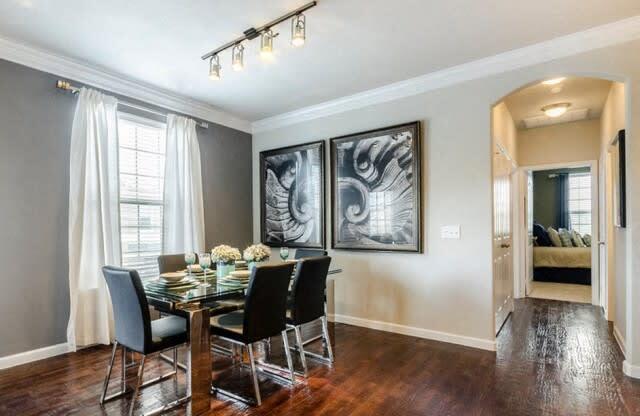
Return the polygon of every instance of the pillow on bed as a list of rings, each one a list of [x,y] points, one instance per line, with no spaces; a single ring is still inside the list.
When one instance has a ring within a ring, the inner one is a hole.
[[[567,229],[561,228],[558,231],[559,236],[562,244],[562,247],[573,247],[573,245],[570,232]]]
[[[535,241],[539,246],[548,247],[552,246],[552,243],[547,232],[544,227],[540,224],[534,222],[533,229],[533,233],[534,237],[536,237]]]
[[[547,228],[549,238],[551,242],[554,247],[562,247],[562,244],[558,231],[551,227]]]
[[[572,230],[571,233],[571,238],[572,242],[575,247],[586,247],[581,236],[580,235],[576,230]]]
[[[582,237],[584,243],[586,247],[591,247],[592,242],[592,238],[590,234],[584,234]]]

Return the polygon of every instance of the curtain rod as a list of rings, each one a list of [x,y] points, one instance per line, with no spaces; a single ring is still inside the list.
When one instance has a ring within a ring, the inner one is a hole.
[[[118,104],[127,107],[135,109],[152,114],[154,114],[166,118],[168,114],[147,107],[136,104],[123,100],[118,99]],[[70,82],[66,81],[58,80],[56,84],[56,88],[76,94],[80,93],[80,88],[72,85]],[[209,126],[208,122],[201,121],[196,121],[198,126],[207,129]]]

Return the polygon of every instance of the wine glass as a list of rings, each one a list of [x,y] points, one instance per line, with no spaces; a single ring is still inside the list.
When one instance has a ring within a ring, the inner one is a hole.
[[[209,253],[203,253],[199,255],[199,263],[202,268],[204,272],[204,282],[200,285],[203,287],[208,287],[212,286],[207,282],[207,270],[210,268],[211,264],[211,257]]]
[[[289,249],[286,247],[281,247],[280,250],[279,254],[281,259],[284,261],[286,261],[289,255]]]
[[[185,256],[185,263],[186,261],[189,276],[191,277],[192,271],[191,267],[196,261],[196,257],[195,253],[191,253],[193,252],[189,253],[186,253]]]

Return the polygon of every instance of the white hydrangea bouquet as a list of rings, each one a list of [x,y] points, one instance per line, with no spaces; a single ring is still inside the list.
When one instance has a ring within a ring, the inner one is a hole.
[[[212,258],[218,263],[232,263],[241,259],[240,251],[236,248],[226,245],[219,245],[212,249],[211,254]]]
[[[243,253],[243,258],[248,262],[259,262],[267,260],[271,254],[271,249],[267,246],[263,244],[255,244],[246,248]]]

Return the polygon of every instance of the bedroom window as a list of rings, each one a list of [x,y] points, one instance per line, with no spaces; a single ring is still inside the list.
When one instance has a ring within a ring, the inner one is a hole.
[[[591,234],[591,173],[571,173],[569,176],[569,216],[571,229],[577,231],[582,235],[587,234]]]
[[[162,246],[164,166],[165,160],[165,125],[148,119],[132,116],[125,113],[119,113],[118,118],[119,152],[120,204],[120,215],[122,262],[123,267],[136,269],[142,279],[158,275],[157,256],[161,254]]]

